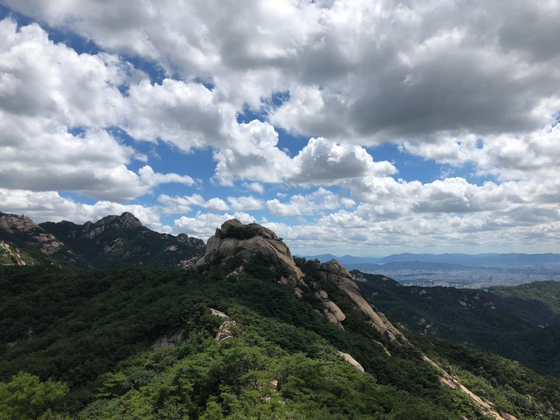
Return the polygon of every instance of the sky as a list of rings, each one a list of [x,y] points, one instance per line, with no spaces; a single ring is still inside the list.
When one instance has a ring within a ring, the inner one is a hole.
[[[560,252],[560,0],[401,0],[247,0],[240,2],[217,0],[137,0],[110,2],[99,0],[0,0],[0,212],[25,214],[36,222],[68,220],[80,223],[129,210],[151,229],[172,234],[185,233],[205,240],[227,219],[261,223],[277,232],[295,253],[376,256],[398,253]]]

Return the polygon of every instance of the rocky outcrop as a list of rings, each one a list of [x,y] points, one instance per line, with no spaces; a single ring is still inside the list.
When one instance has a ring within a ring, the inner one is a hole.
[[[507,413],[499,413],[496,409],[493,403],[482,398],[463,385],[458,377],[450,374],[437,363],[424,354],[423,359],[434,367],[440,374],[440,382],[445,385],[455,390],[460,390],[478,406],[482,413],[486,416],[490,416],[498,420],[518,420],[514,416]]]
[[[111,229],[115,229],[119,230],[124,229],[135,229],[143,226],[140,220],[131,213],[126,212],[119,215],[121,216],[113,215],[107,216],[94,223],[88,222],[82,226],[84,227],[82,234],[92,239],[104,232]]]
[[[338,350],[338,354],[341,356],[349,363],[358,371],[362,373],[366,372],[365,371],[361,364],[354,359],[350,354],[339,351]]]
[[[289,249],[279,237],[273,231],[255,223],[245,225],[233,218],[223,224],[207,242],[205,255],[197,261],[195,266],[203,269],[207,269],[221,265],[234,258],[238,258],[241,266],[253,256],[260,254],[271,258],[273,264],[284,268],[287,274],[280,279],[281,283],[295,287],[305,285],[303,279],[304,275],[296,265]],[[236,271],[242,272],[242,268]]]
[[[215,339],[218,343],[234,337],[235,328],[237,324],[236,321],[232,320],[229,316],[222,312],[215,309],[211,308],[212,315],[219,317],[223,319],[223,321],[218,330],[216,334]]]
[[[54,236],[43,229],[27,217],[8,214],[0,213],[0,239],[9,240],[12,235],[18,240],[22,241],[31,246],[37,248],[45,255],[51,255],[56,253],[65,247],[64,243],[60,241]]]
[[[330,300],[326,291],[320,290],[314,294],[316,298],[322,302],[324,307],[323,314],[329,322],[336,324],[339,328],[344,329],[342,322],[346,319],[346,315],[343,312],[335,303]]]
[[[166,348],[175,345],[180,342],[184,340],[184,331],[182,330],[173,334],[160,337],[160,338],[153,343],[150,347],[151,350],[157,350]]]
[[[193,237],[191,237],[186,234],[183,233],[176,236],[178,242],[184,244],[189,245],[190,247],[198,249],[202,251],[204,250],[206,245],[204,241],[200,239]]]
[[[350,273],[336,260],[332,260],[321,264],[318,260],[311,260],[307,263],[318,270],[322,278],[328,281],[335,283],[341,291],[347,295],[357,309],[368,319],[369,323],[381,333],[387,335],[392,340],[399,342],[407,342],[406,338],[387,319],[384,314],[379,311],[371,305],[363,298],[357,285],[354,281]]]
[[[27,264],[22,257],[20,251],[17,247],[11,247],[7,242],[0,241],[0,265],[10,265],[23,266],[27,265]]]

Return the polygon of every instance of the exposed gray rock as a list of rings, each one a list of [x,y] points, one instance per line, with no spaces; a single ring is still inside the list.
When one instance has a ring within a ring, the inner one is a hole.
[[[315,297],[322,302],[325,308],[323,314],[330,322],[336,324],[339,328],[344,329],[342,323],[346,318],[346,316],[343,312],[335,303],[330,300],[326,291],[322,290],[315,292]]]
[[[232,320],[229,316],[222,312],[215,309],[211,308],[212,315],[222,318],[224,320],[220,326],[216,335],[215,339],[218,343],[234,337],[235,328],[237,324],[236,325],[236,321]]]
[[[177,240],[182,243],[188,244],[192,247],[202,250],[204,249],[206,245],[203,240],[194,237],[190,237],[186,234],[182,233],[182,234],[177,235]]]
[[[273,231],[255,223],[245,225],[235,219],[225,222],[207,242],[205,255],[197,261],[196,267],[211,268],[219,265],[234,257],[241,257],[242,264],[246,262],[254,255],[261,254],[271,257],[273,264],[283,266],[289,274],[281,279],[281,283],[292,286],[305,286],[302,272],[296,265],[289,249]]]
[[[338,350],[338,354],[341,356],[357,370],[362,373],[366,372],[365,371],[361,364],[354,359],[350,354],[339,351]]]
[[[184,333],[182,330],[171,335],[167,335],[159,338],[150,346],[151,350],[156,350],[166,348],[176,344],[183,340]]]
[[[332,260],[321,264],[318,260],[311,260],[307,263],[317,269],[322,277],[326,280],[334,282],[350,299],[356,308],[366,316],[372,326],[377,329],[380,333],[388,335],[391,340],[404,342],[408,341],[387,319],[384,314],[371,305],[363,298],[357,285],[354,281],[350,273],[336,260]]]
[[[27,217],[8,214],[0,213],[0,239],[2,239],[2,233],[9,234],[23,234],[27,243],[28,244],[39,249],[44,255],[52,255],[65,247],[64,243],[60,241],[54,236],[43,229]]]
[[[4,265],[12,265],[23,266],[27,265],[21,256],[20,251],[17,247],[12,247],[7,243],[0,241],[0,256],[4,255],[7,261]]]
[[[132,213],[126,212],[119,216],[115,215],[107,216],[94,223],[88,222],[84,225],[85,228],[84,235],[91,239],[110,229],[130,229],[142,227],[142,223]]]

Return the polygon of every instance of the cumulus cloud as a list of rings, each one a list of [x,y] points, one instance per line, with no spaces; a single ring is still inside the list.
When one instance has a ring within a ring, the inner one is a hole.
[[[242,211],[264,210],[277,217],[314,216],[317,222],[273,225],[283,237],[321,248],[320,240],[338,246],[433,247],[454,243],[499,246],[523,242],[536,249],[555,242],[560,193],[558,110],[560,106],[560,7],[557,2],[428,0],[420,2],[321,1],[311,2],[250,0],[236,5],[212,0],[182,2],[146,0],[139,3],[119,2],[109,6],[97,1],[4,0],[4,4],[38,21],[96,42],[103,52],[80,55],[66,45],[53,43],[37,23],[19,28],[10,18],[0,22],[0,182],[3,187],[36,200],[43,193],[47,203],[66,203],[56,208],[69,215],[73,205],[79,215],[122,202],[156,191],[161,183],[195,184],[190,175],[157,173],[149,165],[149,157],[137,152],[135,142],[166,143],[186,154],[210,150],[216,164],[212,181],[219,188],[243,185],[243,191],[263,195],[263,200],[230,192],[207,200],[198,194],[177,197],[159,194],[159,205],[143,212],[189,213],[198,207],[211,212],[176,220],[174,228],[209,234],[234,211],[246,221],[252,218]],[[386,142],[398,144],[401,152],[451,166],[460,176],[430,182],[396,179],[400,162],[377,161],[368,147]],[[322,187],[314,192],[273,199],[265,184]],[[156,83],[122,57],[148,61],[166,74]],[[102,201],[90,207],[61,198],[54,191],[74,191]],[[296,137],[288,152],[278,137],[284,130]],[[114,133],[121,130],[133,138],[124,145]],[[465,167],[481,178],[474,184],[463,171]],[[144,161],[144,168],[132,170],[135,160]]]
[[[297,183],[334,183],[344,179],[378,175],[391,175],[397,172],[396,167],[387,161],[379,162],[374,162],[372,157],[363,147],[345,144],[340,144],[321,138],[312,138],[293,160],[297,169],[295,174],[289,178],[289,181]]]
[[[235,179],[247,179],[258,182],[278,183],[291,176],[294,171],[294,166],[290,157],[277,147],[278,139],[278,134],[271,124],[254,120],[249,123],[243,123],[236,126],[232,132],[232,140],[231,147],[217,150],[214,154],[214,158],[217,162],[215,178],[223,185],[232,185]]]
[[[37,191],[74,191],[97,199],[124,202],[148,193],[160,184],[172,182],[193,185],[192,178],[184,175],[155,173],[147,164],[136,173],[128,168],[132,159],[145,160],[132,147],[123,145],[103,128],[117,123],[124,108],[125,99],[117,87],[131,79],[135,71],[115,56],[104,54],[80,54],[63,44],[56,44],[49,40],[46,32],[35,23],[18,29],[16,23],[8,18],[0,21],[0,125],[0,181],[4,187]]]
[[[325,188],[320,188],[313,193],[306,195],[297,194],[291,197],[289,202],[281,202],[277,199],[268,200],[266,204],[270,213],[275,216],[292,217],[298,216],[311,215],[324,210],[334,210],[343,207],[351,207],[355,205],[354,201],[344,197],[340,197]]]
[[[158,198],[158,202],[162,204],[164,213],[169,214],[190,213],[193,207],[199,207],[211,210],[213,212],[222,212],[228,210],[229,207],[225,201],[216,197],[206,200],[199,194],[195,194],[190,196],[176,197],[171,197],[165,194],[161,194]]]
[[[296,2],[285,0],[273,3],[254,0],[233,6],[214,1],[196,1],[178,4],[170,1],[145,1],[141,5],[121,4],[109,8],[92,0],[77,3],[63,1],[7,0],[9,7],[55,26],[68,28],[96,42],[107,51],[133,53],[160,63],[170,75],[177,71],[186,81],[197,78],[211,82],[219,95],[240,110],[244,102],[256,109],[275,92],[287,90],[290,98],[270,112],[270,121],[289,130],[306,135],[372,143],[395,139],[432,138],[441,134],[466,132],[483,135],[534,130],[544,125],[547,115],[532,112],[542,106],[544,99],[559,96],[559,57],[557,20],[560,16],[560,7],[553,2],[510,1],[459,3],[453,0],[395,3],[391,2],[373,3],[366,1]],[[256,24],[239,25],[240,20]]]
[[[228,197],[227,200],[230,204],[231,208],[236,211],[241,211],[258,210],[263,209],[264,205],[263,201],[252,196],[243,196],[239,197]]]
[[[172,143],[183,151],[188,152],[195,147],[204,147],[209,145],[223,146],[229,135],[229,126],[235,123],[235,109],[227,104],[218,102],[214,93],[199,83],[186,83],[178,80],[164,79],[161,84],[153,84],[145,79],[139,83],[130,87],[128,97],[124,109],[125,115],[121,124],[131,136],[139,140],[156,142],[160,139]]]

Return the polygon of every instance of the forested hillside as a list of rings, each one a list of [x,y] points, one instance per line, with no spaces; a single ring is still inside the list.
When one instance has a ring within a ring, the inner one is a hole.
[[[2,361],[0,371],[5,383],[2,394],[24,386],[31,394],[43,385],[16,373],[23,371],[39,378],[64,383],[51,387],[54,401],[23,409],[14,401],[8,401],[1,409],[26,411],[28,418],[34,418],[41,410],[68,413],[81,419],[126,418],[239,418],[351,418],[374,416],[381,418],[413,418],[439,419],[482,418],[476,406],[464,396],[440,383],[437,370],[423,361],[418,347],[397,345],[376,332],[331,285],[325,283],[301,260],[301,267],[332,297],[348,316],[343,332],[314,311],[320,307],[310,291],[299,300],[291,289],[275,282],[274,272],[257,260],[246,266],[248,274],[227,277],[227,268],[203,275],[178,271],[132,269],[115,271],[74,273],[58,269],[28,268],[4,268],[1,274]],[[496,409],[524,418],[536,418],[538,413],[555,412],[560,406],[557,380],[542,378],[514,363],[462,347],[428,340],[419,342],[419,346],[441,361],[467,385],[472,384],[496,404]],[[210,308],[221,310],[236,322],[229,339],[219,342],[213,339],[224,319],[212,315]],[[360,373],[338,355],[338,351],[349,353],[364,367],[366,373]],[[157,346],[158,340],[178,333],[183,337],[177,345]]]
[[[513,287],[503,287],[483,290],[458,289],[446,287],[430,287],[402,286],[395,281],[383,276],[353,272],[357,277],[364,280],[358,283],[362,292],[366,298],[380,309],[392,320],[412,332],[451,340],[500,355],[519,362],[542,374],[560,375],[560,324],[556,322],[558,310],[557,301],[559,283],[551,282],[541,282]]]

